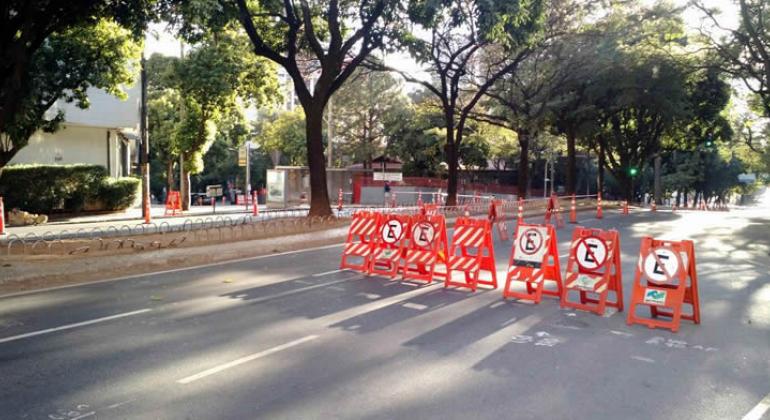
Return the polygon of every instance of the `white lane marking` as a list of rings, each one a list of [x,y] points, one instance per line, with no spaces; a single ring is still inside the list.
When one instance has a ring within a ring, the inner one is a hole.
[[[153,309],[148,308],[140,310],[124,313],[114,315],[81,322],[43,330],[2,338],[0,338],[0,343],[4,343],[54,332],[71,329],[103,322],[121,318],[140,314],[148,312]]]
[[[334,274],[347,271],[346,269],[336,269],[338,270],[333,270],[325,272],[314,274],[311,276],[316,277],[320,277],[332,274]]]
[[[79,416],[71,418],[70,420],[77,420],[85,418],[90,417],[96,414],[97,413],[93,411],[91,412],[85,413]]]
[[[638,356],[631,356],[631,359],[648,363],[655,363],[655,360],[649,358]]]
[[[407,302],[402,305],[403,307],[416,310],[421,311],[428,309],[427,305],[410,302]]]
[[[770,409],[770,393],[768,393],[757,405],[742,418],[742,420],[757,420],[761,419],[764,414]]]
[[[136,399],[133,399],[129,400],[117,403],[107,406],[107,409],[115,409],[122,406],[130,403],[136,401]]]
[[[344,242],[335,244],[322,246],[291,251],[228,260],[192,266],[147,273],[143,273],[109,279],[100,280],[74,284],[7,294],[1,295],[0,300],[2,299],[47,292],[70,288],[88,286],[98,284],[153,276],[195,270],[205,268],[220,266],[228,264],[259,260],[269,258],[322,250],[343,246]],[[344,238],[340,240],[344,241]]]
[[[246,356],[203,371],[199,373],[177,380],[176,382],[180,384],[188,384],[195,381],[245,363],[294,347],[303,343],[317,339],[319,335],[311,335],[280,345]]]
[[[253,304],[260,303],[271,300],[293,295],[312,290],[320,288],[328,287],[336,284],[343,283],[352,280],[362,278],[361,274],[356,276],[352,277],[325,283],[321,284],[317,284],[310,286],[303,287],[261,297],[256,299],[248,300],[247,295],[242,297],[247,300],[248,303]],[[236,296],[237,299],[241,296]]]

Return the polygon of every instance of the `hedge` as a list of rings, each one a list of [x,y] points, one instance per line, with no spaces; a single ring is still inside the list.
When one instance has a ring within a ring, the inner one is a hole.
[[[103,166],[78,164],[76,165],[16,165],[3,168],[0,174],[0,195],[4,198],[6,210],[18,207],[23,210],[35,213],[70,212],[78,212],[86,208],[90,210],[121,210],[127,208],[133,204],[138,194],[139,179],[133,178],[112,179]]]

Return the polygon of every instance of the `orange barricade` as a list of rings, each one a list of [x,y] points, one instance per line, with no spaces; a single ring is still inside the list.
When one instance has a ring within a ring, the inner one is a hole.
[[[432,282],[436,275],[446,278],[446,273],[436,273],[437,264],[446,264],[446,258],[448,254],[448,245],[445,220],[444,215],[416,215],[411,218],[410,228],[401,269],[403,279],[414,279]]]
[[[165,210],[164,215],[176,215],[178,210],[180,214],[182,213],[181,206],[181,202],[180,195],[179,191],[175,191],[171,190],[173,191],[169,191],[165,205]]]
[[[556,194],[552,194],[549,198],[547,205],[544,222],[544,224],[550,224],[552,217],[555,219],[554,225],[558,228],[564,227],[564,222],[561,216],[559,207],[558,198]]]
[[[424,204],[420,209],[420,214],[430,216],[438,215],[438,208],[436,204]]]
[[[388,275],[392,278],[395,277],[401,264],[401,258],[404,252],[404,247],[408,233],[410,230],[410,220],[409,216],[390,214],[384,214],[379,217],[377,229],[378,233],[375,237],[375,243],[370,262],[370,274],[377,274]]]
[[[558,241],[555,230],[552,225],[522,224],[517,225],[507,271],[505,287],[503,291],[504,298],[511,298],[531,300],[535,303],[540,303],[543,294],[558,297],[562,295],[562,283],[557,245]],[[512,281],[520,281],[525,283],[527,292],[517,292],[511,290]],[[556,283],[556,290],[545,289],[545,281],[552,281]]]
[[[368,273],[376,239],[378,223],[380,215],[378,213],[362,211],[354,214],[353,217],[341,259],[340,269],[350,269]],[[351,263],[348,259],[350,258],[362,258],[361,264]]]
[[[700,324],[700,319],[697,277],[694,246],[691,240],[673,241],[657,240],[650,237],[644,237],[641,242],[640,254],[635,276],[627,321],[629,325],[636,323],[646,325],[650,328],[667,328],[675,332],[679,330],[681,318]],[[651,318],[640,317],[635,313],[638,305],[650,306]],[[683,304],[689,304],[692,311],[685,315],[682,310]],[[660,316],[672,319],[666,321],[656,319]]]
[[[496,268],[492,241],[490,224],[488,220],[476,220],[466,217],[458,217],[455,223],[455,228],[448,258],[445,287],[454,286],[466,287],[476,291],[478,284],[487,285],[497,288]],[[465,278],[464,282],[452,280],[453,271],[460,271],[464,273]],[[480,280],[482,270],[490,273],[490,280]],[[456,255],[459,249],[461,255]]]
[[[508,241],[508,230],[507,226],[505,222],[504,214],[503,205],[501,200],[491,200],[488,213],[488,219],[494,229],[495,227],[498,232],[499,237],[501,241]]]
[[[561,306],[590,311],[603,316],[606,306],[616,307],[618,311],[623,311],[622,273],[620,261],[620,245],[618,232],[614,230],[593,229],[577,227],[573,233],[564,287],[564,292],[561,297]],[[579,302],[568,301],[570,291],[577,291],[579,295]],[[615,301],[608,301],[608,296],[611,291],[615,293]],[[594,298],[588,294],[599,296]]]

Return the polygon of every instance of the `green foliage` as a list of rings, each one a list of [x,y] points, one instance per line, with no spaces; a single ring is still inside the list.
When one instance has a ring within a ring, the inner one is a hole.
[[[73,212],[80,211],[90,202],[101,202],[104,210],[116,210],[125,209],[133,203],[137,196],[139,180],[134,178],[111,179],[103,166],[97,165],[13,165],[3,169],[0,179],[0,196],[4,197],[7,208],[17,208],[36,213],[49,213],[57,211]]]
[[[139,192],[139,188],[141,179],[132,177],[125,177],[116,179],[110,178],[104,179],[100,184],[97,191],[92,199],[101,203],[104,210],[123,210],[129,207],[135,203]]]
[[[333,96],[334,149],[335,156],[344,164],[363,163],[365,167],[371,167],[371,160],[384,152],[386,141],[385,121],[394,113],[408,105],[408,99],[402,90],[403,85],[388,72],[358,72]]]
[[[281,163],[289,165],[302,166],[307,165],[305,115],[301,108],[296,108],[292,111],[287,111],[279,113],[260,123],[256,131],[256,142],[260,145],[261,149],[267,152],[280,152],[281,156]]]
[[[113,95],[125,99],[123,87],[134,82],[137,73],[140,44],[133,39],[131,32],[110,19],[100,19],[95,21],[67,28],[48,36],[30,58],[30,62],[25,74],[26,82],[23,94],[13,105],[6,108],[12,112],[0,114],[0,167],[4,166],[20,149],[26,146],[31,135],[38,130],[53,132],[57,130],[65,115],[60,111],[51,116],[47,112],[58,99],[74,103],[81,108],[88,108],[87,88],[92,87],[100,88]],[[0,91],[0,100],[11,100],[4,93]],[[3,87],[10,84],[2,82]]]

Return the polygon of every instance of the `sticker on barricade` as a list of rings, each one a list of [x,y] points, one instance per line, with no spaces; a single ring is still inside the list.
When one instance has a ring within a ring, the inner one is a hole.
[[[694,248],[692,241],[673,241],[657,240],[650,237],[644,237],[641,242],[640,253],[633,285],[627,324],[631,325],[635,323],[646,325],[650,328],[667,328],[676,333],[680,327],[681,319],[691,320],[696,324],[700,323],[698,287]],[[636,315],[637,306],[649,306],[651,319]],[[692,310],[688,313],[683,313],[683,304],[689,304]],[[659,320],[658,317],[670,318],[669,321]]]
[[[354,214],[348,233],[340,264],[340,269],[350,269],[367,273],[369,272],[371,259],[375,244],[378,224],[380,215],[374,212],[359,211]],[[349,259],[360,259],[361,263],[351,262]]]
[[[445,287],[454,286],[465,287],[475,291],[478,285],[487,285],[497,288],[497,281],[495,260],[489,220],[477,220],[466,217],[461,217],[456,219],[454,232],[447,262],[447,271],[445,283]],[[464,281],[454,281],[451,276],[455,270],[464,273]],[[482,272],[489,272],[489,279],[481,279]]]
[[[620,245],[618,232],[614,230],[593,229],[577,227],[573,233],[563,293],[561,297],[561,306],[594,312],[603,315],[607,306],[615,307],[619,312],[623,311],[622,274],[620,259]],[[571,291],[576,291],[579,297],[579,302],[569,300]],[[610,292],[614,292],[615,300],[609,302],[608,297]]]
[[[401,259],[403,255],[405,242],[409,231],[410,223],[409,216],[405,216],[389,214],[387,215],[380,215],[378,222],[377,230],[379,234],[375,236],[375,242],[370,263],[370,274],[378,274],[387,275],[392,278],[395,277],[401,264]]]
[[[558,242],[555,230],[552,225],[538,225],[521,223],[517,225],[510,257],[503,296],[507,298],[513,298],[525,300],[531,300],[535,303],[540,303],[543,294],[561,298],[562,290],[562,280],[557,246]],[[527,292],[518,292],[510,289],[513,282],[524,282]],[[544,286],[547,281],[555,283],[556,289],[549,289]]]
[[[446,272],[436,273],[437,266],[441,264],[446,265],[446,258],[448,254],[448,249],[445,219],[443,215],[428,216],[424,215],[416,215],[411,218],[409,235],[405,249],[401,270],[403,280],[412,279],[430,282],[437,276],[446,278]]]

